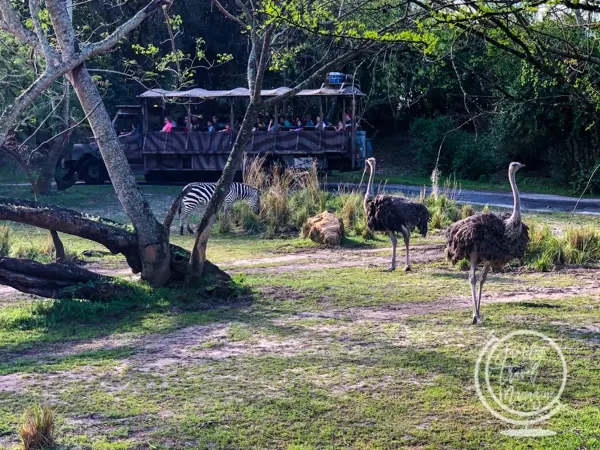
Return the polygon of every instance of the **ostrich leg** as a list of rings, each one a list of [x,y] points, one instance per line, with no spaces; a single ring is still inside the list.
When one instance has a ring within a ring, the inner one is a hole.
[[[406,265],[404,269],[404,271],[409,271],[411,270],[410,261],[410,253],[409,246],[410,232],[404,227],[402,227],[402,233],[405,245],[406,261]]]
[[[393,248],[392,249],[392,257],[391,266],[387,269],[384,271],[389,272],[395,270],[396,266],[396,255],[397,239],[394,233],[390,231],[389,233],[390,239],[392,243]]]
[[[479,321],[480,319],[480,307],[481,299],[482,295],[483,285],[485,282],[490,268],[490,264],[489,263],[485,263],[483,270],[481,274],[480,279],[479,293],[477,303],[476,312],[478,319]]]
[[[477,283],[477,277],[476,275],[477,265],[475,262],[471,262],[471,269],[469,274],[469,278],[471,286],[472,299],[473,303],[473,324],[477,324],[479,320],[479,316],[478,307],[476,287]]]

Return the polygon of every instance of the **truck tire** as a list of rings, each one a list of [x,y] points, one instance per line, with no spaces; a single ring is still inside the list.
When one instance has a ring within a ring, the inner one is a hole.
[[[108,179],[108,175],[105,167],[102,161],[95,159],[90,159],[84,162],[78,171],[77,170],[79,179],[83,180],[86,184],[95,185],[102,184]]]

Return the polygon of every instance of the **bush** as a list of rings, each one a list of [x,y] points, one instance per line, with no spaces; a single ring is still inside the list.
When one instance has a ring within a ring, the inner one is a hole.
[[[439,116],[435,118],[419,118],[413,121],[410,128],[410,134],[418,141],[417,154],[417,161],[422,173],[429,174],[438,162],[437,168],[445,173],[455,173],[462,178],[477,180],[493,171],[497,168],[505,165],[505,159],[497,149],[497,139],[490,133],[482,132],[476,133],[470,133],[462,129],[455,129],[459,124],[447,116]]]
[[[258,215],[254,213],[254,212],[248,203],[243,201],[239,201],[241,202],[236,202],[233,206],[233,219],[237,225],[241,227],[243,231],[250,233],[258,231],[260,227],[260,219]]]
[[[0,226],[0,257],[6,257],[11,253],[12,242],[10,234],[10,227],[6,226]]]
[[[464,219],[474,215],[475,213],[472,205],[468,204],[466,204],[462,206],[461,213],[461,219]]]
[[[18,432],[23,446],[23,450],[37,450],[53,448],[55,446],[54,435],[55,421],[56,419],[54,410],[48,406],[35,405],[27,410],[22,417],[21,422],[18,428]]]
[[[431,195],[424,200],[430,214],[430,222],[429,224],[432,229],[441,229],[459,220],[461,216],[461,214],[455,201],[444,195],[435,196]]]
[[[600,261],[600,233],[591,227],[579,228],[569,228],[563,237],[556,237],[547,226],[540,227],[534,224],[530,229],[530,242],[525,255],[526,264],[538,270],[545,271],[552,270],[558,266],[569,265],[581,265],[597,263]]]
[[[340,216],[344,224],[344,228],[347,230],[355,230],[357,234],[361,234],[366,225],[365,221],[363,203],[364,196],[359,191],[351,191],[353,192],[339,194],[339,202]]]
[[[230,212],[221,211],[218,216],[219,218],[217,229],[217,232],[221,234],[226,234],[230,232],[231,232],[232,227],[231,220],[231,216]]]

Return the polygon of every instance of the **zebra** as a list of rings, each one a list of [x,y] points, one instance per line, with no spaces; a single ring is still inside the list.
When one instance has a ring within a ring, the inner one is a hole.
[[[216,183],[195,182],[189,184],[182,189],[184,190],[191,186],[191,190],[181,199],[179,206],[180,230],[180,234],[184,235],[184,224],[190,233],[194,233],[189,223],[189,219],[194,210],[201,206],[205,208],[215,191]],[[245,200],[256,214],[260,213],[260,191],[246,184],[235,182],[232,183],[229,191],[225,198],[223,205],[224,211],[228,211],[236,201]]]

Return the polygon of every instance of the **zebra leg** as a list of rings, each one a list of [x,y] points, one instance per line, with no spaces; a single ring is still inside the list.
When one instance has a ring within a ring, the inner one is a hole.
[[[390,239],[392,243],[392,257],[391,266],[387,269],[383,271],[389,272],[394,271],[396,267],[396,253],[397,239],[394,233],[390,231],[389,233]]]

